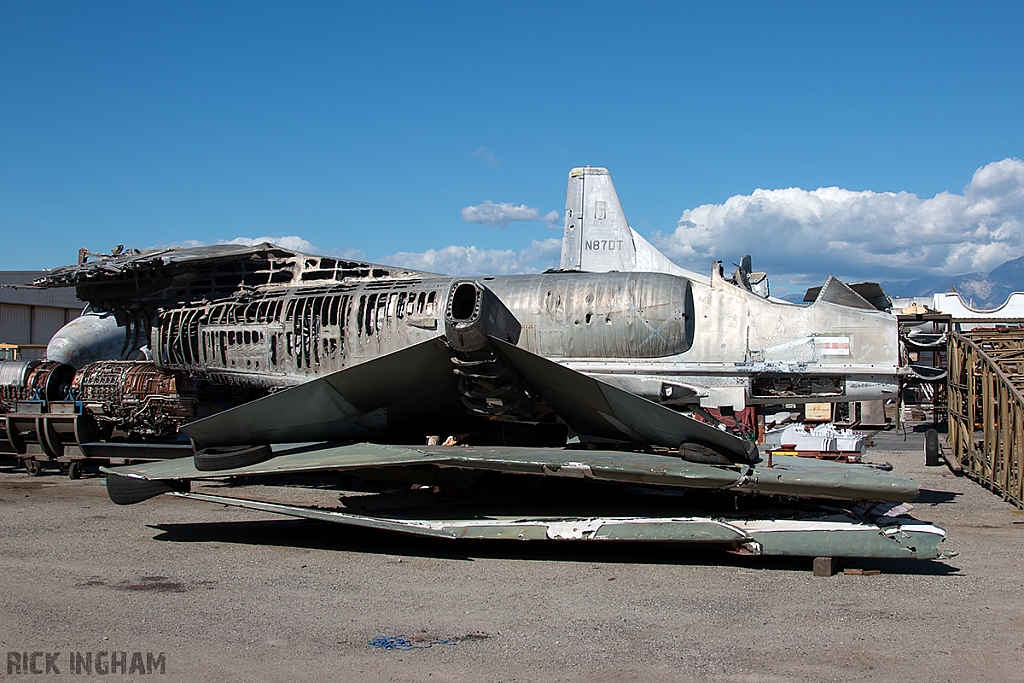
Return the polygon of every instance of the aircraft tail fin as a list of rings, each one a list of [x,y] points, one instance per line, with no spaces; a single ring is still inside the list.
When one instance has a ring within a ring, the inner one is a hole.
[[[606,168],[588,167],[571,169],[569,175],[566,199],[565,226],[560,267],[564,270],[583,270],[595,272],[620,271],[631,271],[635,257],[635,250],[630,229],[625,217],[610,175]]]
[[[610,175],[607,169],[589,166],[570,170],[566,198],[565,224],[560,269],[593,272],[662,272],[704,281],[706,278],[686,270],[673,263],[656,248],[629,226]]]

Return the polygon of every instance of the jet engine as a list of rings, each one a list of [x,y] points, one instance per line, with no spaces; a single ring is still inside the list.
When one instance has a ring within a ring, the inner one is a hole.
[[[74,367],[55,361],[0,361],[0,412],[11,412],[16,410],[18,401],[55,401],[64,399],[67,395],[75,372]]]
[[[71,389],[71,397],[80,402],[84,412],[90,413],[99,425],[107,424],[126,432],[154,435],[174,435],[179,426],[194,419],[198,403],[194,382],[183,374],[163,372],[151,361],[99,361],[85,366],[76,373]]]

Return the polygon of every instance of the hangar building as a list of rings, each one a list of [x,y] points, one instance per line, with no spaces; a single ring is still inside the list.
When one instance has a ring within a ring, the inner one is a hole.
[[[34,280],[45,275],[45,271],[0,271],[0,343],[11,344],[35,344],[46,345],[52,336],[63,326],[80,315],[86,304],[77,298],[74,288],[44,289],[19,289],[9,286],[29,284]]]

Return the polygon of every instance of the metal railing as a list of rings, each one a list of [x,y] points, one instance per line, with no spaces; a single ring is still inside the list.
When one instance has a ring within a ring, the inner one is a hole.
[[[948,438],[954,457],[967,475],[1000,495],[1020,508],[1024,508],[1024,395],[1024,329],[998,330],[987,329],[952,333],[949,338],[948,367]]]

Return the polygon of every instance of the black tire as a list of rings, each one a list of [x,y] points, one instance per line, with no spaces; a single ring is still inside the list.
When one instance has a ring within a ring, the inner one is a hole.
[[[106,486],[108,495],[112,502],[118,505],[129,505],[144,501],[162,494],[177,490],[170,482],[158,480],[151,480],[110,474],[106,478]]]
[[[24,461],[27,474],[30,476],[36,477],[42,475],[42,467],[40,462],[34,459],[28,459]]]
[[[76,480],[81,478],[83,466],[83,462],[80,460],[73,460],[67,464],[67,476],[72,480]]]
[[[730,458],[717,452],[708,447],[697,444],[685,443],[680,445],[679,450],[679,457],[683,460],[694,463],[729,466],[735,464]]]
[[[929,429],[925,433],[924,447],[925,461],[925,466],[934,467],[940,465],[940,456],[939,439],[937,431],[933,429]]]
[[[195,453],[194,464],[197,470],[204,471],[217,471],[238,468],[263,462],[273,457],[273,451],[269,445],[258,445],[256,446],[235,446],[203,448]]]

